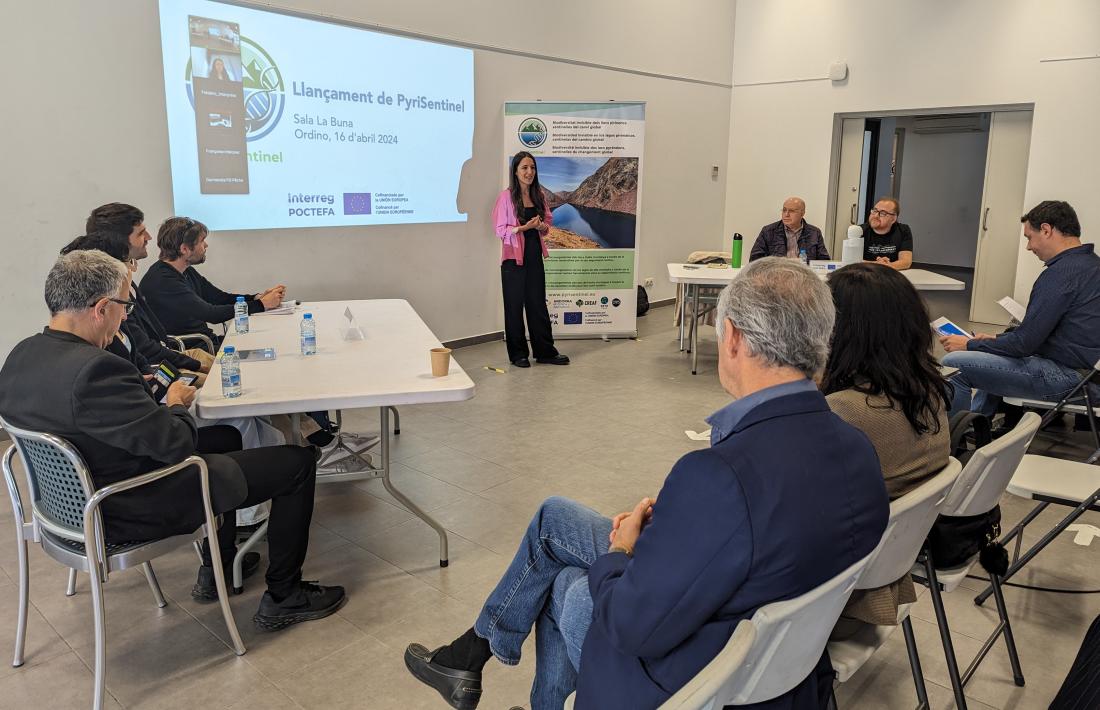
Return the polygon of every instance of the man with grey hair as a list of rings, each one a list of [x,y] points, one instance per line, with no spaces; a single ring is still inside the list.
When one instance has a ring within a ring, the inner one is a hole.
[[[141,372],[130,361],[105,350],[134,304],[129,299],[130,271],[123,263],[101,251],[87,250],[61,255],[46,277],[45,298],[51,317],[43,332],[25,339],[14,348],[0,370],[0,416],[15,426],[54,434],[67,440],[82,454],[97,489],[175,463],[196,452],[197,427],[187,408],[195,398],[195,388],[178,381],[168,387],[165,406],[159,406],[144,386]],[[202,456],[208,463],[214,511],[221,514],[270,500],[268,588],[253,619],[261,629],[272,630],[334,613],[346,601],[342,587],[324,587],[301,580],[301,566],[306,554],[315,483],[315,460],[309,448],[281,446]],[[197,470],[193,468],[105,499],[102,507],[107,541],[141,541],[191,533],[204,522]],[[235,515],[224,515],[217,539],[224,564],[231,562],[235,553]],[[203,545],[204,568],[210,569],[209,540]]]
[[[525,638],[536,627],[536,672],[531,694],[532,710],[559,708],[575,687],[577,708],[657,708],[719,654],[738,624],[763,605],[803,594],[843,571],[875,549],[886,526],[889,505],[876,453],[866,436],[834,415],[810,378],[824,366],[835,313],[829,289],[809,268],[788,259],[767,258],[749,264],[722,293],[719,309],[719,380],[735,400],[712,416],[711,448],[689,452],[674,465],[657,498],[643,498],[634,509],[610,519],[563,497],[546,500],[535,515],[508,570],[488,598],[472,627],[454,642],[433,650],[414,642],[405,650],[405,664],[417,679],[438,691],[452,707],[470,710],[479,703],[483,666],[492,656],[509,665],[518,663]],[[768,708],[816,708],[831,690],[832,669],[824,653],[817,669],[790,692],[768,704]]]
[[[823,236],[819,228],[805,221],[806,202],[798,197],[790,197],[783,202],[780,220],[762,227],[748,257],[752,261],[769,256],[784,256],[797,259],[804,250],[810,260],[829,260],[830,256],[824,242]]]

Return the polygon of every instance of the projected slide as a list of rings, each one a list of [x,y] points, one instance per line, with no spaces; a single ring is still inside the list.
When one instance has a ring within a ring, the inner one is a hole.
[[[213,230],[282,228],[467,221],[455,206],[462,166],[471,156],[473,121],[473,51],[205,0],[160,0],[160,15],[174,207],[176,213],[203,221]]]

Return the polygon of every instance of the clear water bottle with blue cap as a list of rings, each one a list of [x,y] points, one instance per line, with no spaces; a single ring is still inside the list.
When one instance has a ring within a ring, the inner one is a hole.
[[[241,334],[249,333],[249,321],[248,306],[243,296],[237,296],[234,306],[234,324],[236,333]]]
[[[239,397],[242,391],[240,369],[240,361],[234,346],[225,346],[221,360],[221,373],[223,396],[229,398]]]
[[[806,250],[802,248],[799,253],[799,260],[807,266],[810,266],[810,260]]]
[[[304,313],[300,326],[300,334],[301,354],[305,356],[314,355],[317,353],[316,331],[316,323],[313,319],[312,313]]]

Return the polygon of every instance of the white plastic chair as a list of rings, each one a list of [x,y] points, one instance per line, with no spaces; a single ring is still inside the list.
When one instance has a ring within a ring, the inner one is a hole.
[[[720,653],[675,694],[660,706],[659,710],[718,710],[727,705],[744,705],[766,701],[786,693],[804,680],[818,663],[829,635],[865,567],[874,556],[874,551],[829,580],[798,597],[768,604],[759,608],[750,619],[742,620]],[[573,708],[573,695],[565,703],[566,710]]]
[[[753,634],[739,639],[738,634],[745,622],[741,622],[723,651],[672,697],[660,706],[660,710],[719,710],[727,705],[747,705],[776,698],[793,689],[809,675],[817,664],[831,632],[865,568],[874,556],[872,552],[823,584],[795,598],[768,604],[758,609],[750,620]],[[746,637],[751,644],[746,653],[742,648]]]
[[[961,470],[961,464],[952,457],[941,472],[912,491],[891,503],[889,521],[878,549],[856,585],[856,589],[874,589],[891,584],[907,575],[921,551],[927,536]],[[827,647],[837,679],[842,683],[848,681],[889,637],[897,626],[868,626],[849,639],[828,642]],[[920,709],[929,708],[927,694],[909,614],[909,605],[904,605],[899,609],[898,620],[903,630]]]
[[[1028,411],[1011,432],[976,450],[963,469],[947,497],[940,514],[945,517],[963,517],[984,514],[997,506],[1039,428],[1040,416]],[[941,593],[954,591],[979,559],[977,554],[964,564],[953,568],[940,568],[926,549],[911,570],[914,577],[929,587],[944,650],[957,708],[967,707],[963,689],[986,656],[999,636],[1003,633],[1016,686],[1024,686],[1024,680],[998,576],[989,574],[998,609],[999,623],[964,673],[960,677]]]
[[[2,467],[14,514],[19,568],[19,605],[13,666],[22,666],[27,623],[29,584],[29,570],[26,544],[28,540],[39,543],[46,554],[71,569],[86,571],[90,576],[95,638],[95,658],[93,708],[99,710],[103,707],[105,684],[105,614],[102,585],[108,580],[109,573],[139,566],[143,568],[160,606],[164,606],[164,601],[149,564],[150,560],[203,537],[216,538],[216,518],[212,509],[208,471],[204,460],[193,455],[179,463],[95,489],[86,464],[77,450],[65,440],[47,433],[19,429],[0,419],[0,424],[11,436],[14,443],[3,456]],[[145,485],[193,466],[198,468],[203,503],[206,523],[194,533],[145,542],[109,543],[105,541],[101,505],[110,496]],[[219,603],[236,655],[243,655],[245,651],[228,602],[228,593],[217,543],[210,546]],[[30,516],[27,520],[12,464],[17,451],[23,463],[31,499]]]
[[[746,619],[739,622],[728,642],[714,659],[672,697],[660,706],[659,710],[684,710],[722,708],[722,703],[716,701],[728,687],[728,681],[744,664],[747,657],[754,647],[757,636],[756,629],[751,620]]]

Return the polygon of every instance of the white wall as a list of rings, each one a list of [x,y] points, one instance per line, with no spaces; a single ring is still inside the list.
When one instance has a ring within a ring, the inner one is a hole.
[[[730,174],[727,180],[726,233],[736,228],[743,232],[775,219],[776,206],[786,194],[801,194],[808,200],[808,220],[824,226],[834,114],[1035,103],[1025,202],[1027,208],[1044,199],[1066,199],[1079,211],[1086,239],[1100,230],[1100,132],[1095,129],[1100,110],[1100,59],[1039,63],[1041,58],[1097,54],[1100,31],[1100,4],[1090,0],[1063,0],[1041,3],[1024,0],[936,0],[888,3],[866,0],[823,3],[812,0],[737,0],[734,48],[734,87],[731,98]],[[826,75],[828,64],[837,58],[849,62],[849,78],[843,82],[818,81],[748,86],[752,82],[800,79]],[[1015,297],[1024,301],[1041,265],[1021,248]]]
[[[716,240],[722,229],[729,104],[734,7],[725,0],[702,0],[681,6],[655,0],[590,3],[565,0],[533,16],[504,0],[453,2],[414,0],[363,3],[350,0],[286,0],[285,7],[519,51],[685,78],[691,81],[641,75],[483,49],[475,52],[476,117],[473,158],[465,168],[457,204],[469,214],[469,223],[215,233],[210,239],[210,259],[202,271],[216,283],[235,290],[257,290],[279,280],[287,284],[293,297],[307,299],[406,297],[442,340],[501,330],[498,244],[487,216],[502,178],[501,104],[512,99],[602,100],[611,98],[648,101],[638,279],[656,277],[651,300],[673,296],[663,265]],[[0,46],[0,66],[27,68],[6,73],[0,193],[5,215],[0,281],[5,316],[0,334],[0,358],[20,339],[42,327],[47,317],[41,294],[44,277],[62,245],[81,232],[88,212],[102,202],[125,201],[143,208],[152,231],[172,210],[157,8],[154,0],[97,1],[59,0],[12,4],[5,15],[6,39]],[[711,180],[712,164],[722,165],[720,180]],[[54,50],[43,50],[43,30]]]
[[[896,124],[905,129],[899,199],[904,207],[901,221],[911,226],[914,236],[914,260],[920,263],[974,268],[975,262],[981,202],[984,184],[988,131],[922,134],[912,131],[913,120],[900,119]]]

